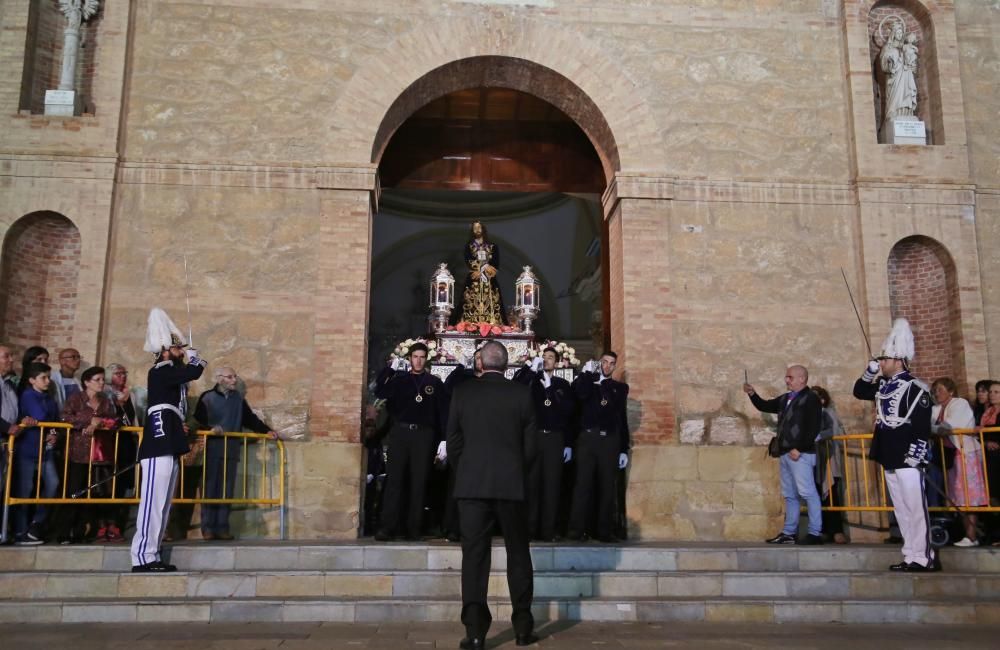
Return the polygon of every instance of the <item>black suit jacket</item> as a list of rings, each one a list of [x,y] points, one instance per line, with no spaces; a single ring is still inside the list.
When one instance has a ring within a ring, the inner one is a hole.
[[[447,428],[447,458],[456,468],[453,498],[523,500],[525,496],[525,478],[528,465],[535,456],[537,447],[537,429],[534,407],[528,387],[509,381],[499,374],[490,372],[478,379],[464,382],[457,386],[451,402]]]

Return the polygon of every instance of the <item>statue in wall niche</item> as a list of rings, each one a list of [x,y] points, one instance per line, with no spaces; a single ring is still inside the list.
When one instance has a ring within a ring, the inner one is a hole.
[[[67,24],[64,34],[63,56],[59,87],[59,90],[73,90],[74,87],[80,36],[80,29],[83,22],[96,14],[99,8],[99,0],[59,0],[60,11],[67,17]]]
[[[878,58],[880,70],[885,75],[884,94],[884,123],[896,118],[912,117],[916,114],[917,102],[916,72],[918,53],[916,42],[916,35],[912,32],[905,34],[903,22],[897,17],[891,16],[884,20],[894,19],[889,38],[885,39]],[[882,23],[878,31],[882,36]]]

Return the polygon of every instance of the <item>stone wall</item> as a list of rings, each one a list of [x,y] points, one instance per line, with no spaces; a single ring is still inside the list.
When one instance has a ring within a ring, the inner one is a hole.
[[[996,116],[996,8],[977,2],[926,2],[934,27],[943,144],[920,148],[879,145],[875,137],[867,0],[713,1],[551,0],[541,8],[504,2],[295,0],[276,7],[266,1],[160,0],[105,5],[93,60],[94,114],[65,120],[18,114],[29,0],[6,0],[0,19],[0,206],[0,236],[26,213],[47,209],[66,215],[81,232],[81,266],[73,344],[96,361],[148,365],[141,346],[147,309],[157,303],[183,323],[187,260],[195,341],[212,363],[234,365],[248,383],[250,400],[274,425],[306,431],[308,441],[289,445],[292,537],[352,537],[356,532],[361,479],[360,416],[364,389],[372,206],[378,199],[377,165],[397,98],[448,93],[467,81],[452,62],[492,56],[506,68],[476,67],[484,83],[498,80],[557,104],[589,131],[610,176],[603,203],[609,230],[609,336],[633,389],[629,409],[636,445],[630,476],[629,513],[634,533],[649,539],[755,539],[776,529],[779,513],[775,464],[762,457],[770,429],[740,390],[745,373],[763,394],[779,393],[786,363],[803,362],[832,394],[851,429],[864,428],[868,412],[849,392],[867,356],[840,272],[846,273],[875,346],[892,320],[887,261],[894,244],[910,236],[929,237],[954,259],[967,382],[1000,367],[1000,293],[996,249],[1000,236],[1000,173]]]

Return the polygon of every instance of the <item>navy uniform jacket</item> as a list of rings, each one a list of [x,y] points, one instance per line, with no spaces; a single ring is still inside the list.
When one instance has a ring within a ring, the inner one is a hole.
[[[380,374],[376,380],[375,396],[387,400],[387,408],[394,421],[398,423],[423,425],[435,430],[439,440],[443,440],[445,425],[448,413],[448,398],[443,381],[426,371],[418,375],[408,371],[394,371],[388,366]],[[416,397],[419,392],[422,401],[417,402]]]
[[[572,387],[580,406],[580,430],[591,429],[619,433],[621,453],[628,453],[631,443],[626,410],[629,388],[628,384],[608,378],[597,384],[598,372],[581,372],[574,381]]]
[[[920,440],[927,442],[930,433],[931,417],[931,404],[927,388],[907,371],[903,371],[888,379],[880,376],[875,384],[860,378],[855,383],[853,394],[856,398],[876,402],[876,424],[869,457],[878,462],[888,471],[909,467],[904,461],[911,444]]]
[[[162,361],[153,366],[148,373],[148,403],[147,416],[143,430],[143,437],[138,450],[138,460],[163,456],[179,456],[189,452],[189,447],[183,425],[187,407],[187,383],[198,379],[202,374],[207,364],[205,360],[197,359],[187,365],[181,361]]]
[[[543,370],[536,372],[524,366],[515,373],[513,380],[529,386],[536,413],[536,422],[539,430],[562,432],[565,447],[571,447],[574,439],[573,420],[575,408],[575,401],[572,389],[568,381],[553,375],[548,388],[543,385],[542,378]]]

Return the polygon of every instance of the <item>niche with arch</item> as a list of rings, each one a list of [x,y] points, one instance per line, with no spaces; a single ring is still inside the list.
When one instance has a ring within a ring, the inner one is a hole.
[[[933,239],[923,236],[911,236],[898,241],[891,250],[888,259],[888,273],[890,308],[892,319],[903,317],[910,321],[915,340],[915,357],[912,367],[914,374],[929,381],[942,377],[952,377],[963,391],[966,387],[964,352],[961,324],[959,291],[954,262],[945,247]]]
[[[902,27],[904,38],[911,34],[915,35],[916,59],[916,68],[913,75],[916,93],[916,110],[914,115],[925,124],[928,145],[940,145],[945,143],[939,73],[934,27],[931,15],[921,2],[914,0],[880,0],[873,4],[868,16],[869,47],[873,82],[875,120],[878,143],[886,143],[890,141],[887,136],[885,115],[887,96],[886,87],[887,75],[881,62],[883,48],[891,37],[894,26],[898,25]],[[895,56],[900,63],[904,63],[908,53],[899,50]]]
[[[45,211],[28,214],[15,222],[6,235],[2,249],[2,269],[0,273],[0,340],[22,348],[39,344],[52,348],[71,346],[76,314],[78,280],[81,252],[81,238],[79,230],[69,219],[58,213]]]

